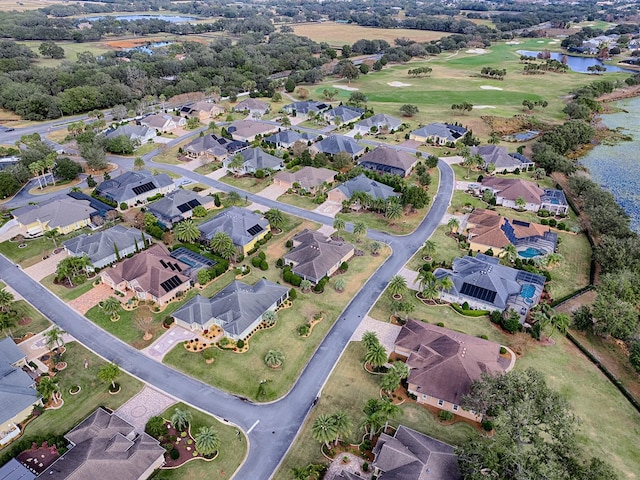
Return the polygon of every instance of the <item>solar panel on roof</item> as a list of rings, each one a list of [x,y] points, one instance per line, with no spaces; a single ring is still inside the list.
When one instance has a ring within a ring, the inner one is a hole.
[[[489,303],[493,303],[497,294],[497,292],[490,290],[474,285],[465,282],[462,286],[460,293],[464,295],[484,301]]]
[[[165,261],[161,259],[160,261],[160,265],[161,264],[163,268],[167,268],[167,264],[164,262]]]
[[[177,264],[175,264],[175,267],[178,272],[182,272],[182,271],[181,267]]]
[[[153,182],[149,182],[136,187],[131,188],[136,195],[139,195],[150,191],[156,188]]]
[[[525,221],[517,220],[513,219],[512,222],[515,225],[517,225],[525,227],[529,227],[530,225],[530,223]]]
[[[176,288],[182,284],[182,282],[179,277],[176,275],[161,283],[160,285],[163,290],[168,293],[170,291]]]
[[[254,236],[265,229],[259,225],[257,224],[248,229],[247,232],[252,236]]]

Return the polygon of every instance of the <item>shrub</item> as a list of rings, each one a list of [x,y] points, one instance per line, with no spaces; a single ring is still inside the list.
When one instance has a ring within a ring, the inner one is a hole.
[[[251,263],[254,267],[258,268],[262,262],[262,258],[261,260],[258,256],[251,258]]]
[[[262,251],[258,253],[257,257],[261,259],[262,260],[266,260],[266,255],[264,251]]]
[[[215,356],[215,352],[212,348],[208,348],[202,351],[202,357],[206,360],[212,360]]]
[[[633,341],[630,347],[630,353],[629,360],[631,364],[636,371],[640,373],[640,341]]]
[[[293,287],[289,292],[289,299],[291,300],[295,300],[297,297],[297,292]]]
[[[177,449],[173,448],[170,452],[170,457],[172,460],[176,460],[180,457],[180,453]]]
[[[494,426],[493,422],[489,420],[483,420],[481,424],[482,428],[486,431],[489,432],[493,430]]]
[[[293,244],[292,240],[287,240],[286,244],[285,244],[287,248],[291,248],[293,245]]]
[[[300,325],[297,330],[299,335],[301,336],[305,336],[309,334],[310,330],[310,326],[307,324],[303,324],[305,325]]]
[[[436,325],[440,327],[445,327],[445,324],[442,322],[438,322]]]
[[[506,348],[501,346],[499,353],[503,355],[507,353],[507,349]]]
[[[439,412],[438,417],[441,421],[449,421],[453,420],[454,416],[454,415],[452,412],[443,410]]]
[[[484,334],[483,334],[479,336],[481,337],[479,338],[486,340],[488,340],[488,336]]]
[[[268,264],[265,259],[260,262],[259,268],[264,271],[268,269]]]
[[[244,340],[241,339],[236,342],[236,346],[240,349],[244,348],[245,344]]]
[[[369,470],[369,466],[368,462],[363,462],[362,467],[363,472],[367,472]]]
[[[469,310],[470,308],[469,303],[465,301],[462,305],[463,306],[461,306],[463,310]]]
[[[501,325],[503,329],[512,334],[519,330],[521,327],[519,320],[516,316],[509,316],[509,317],[501,319]]]
[[[163,324],[168,327],[171,326],[174,322],[175,321],[173,317],[169,316],[168,316],[163,320]]]
[[[345,261],[344,263],[343,261],[340,267],[340,270],[344,272],[346,272],[348,269],[348,263]]]
[[[284,263],[284,262],[282,258],[278,258],[276,262],[276,267],[281,268],[283,267]]]
[[[560,222],[557,224],[557,228],[560,230],[566,230],[566,228],[567,228],[565,223],[564,222]]]
[[[550,218],[548,224],[549,222],[549,226],[554,227],[557,225],[557,221],[553,218]]]
[[[538,216],[543,217],[548,217],[550,216],[550,212],[548,210],[544,209],[540,209],[537,213]]]
[[[168,430],[163,418],[159,416],[152,416],[146,424],[145,428],[145,432],[154,438],[158,439],[167,433]]]
[[[128,206],[126,202],[121,202],[120,205],[120,209],[123,210],[123,211],[128,209]]]

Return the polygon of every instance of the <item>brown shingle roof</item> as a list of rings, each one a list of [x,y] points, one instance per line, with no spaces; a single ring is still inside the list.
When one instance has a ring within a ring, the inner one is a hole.
[[[545,191],[532,182],[516,179],[512,179],[496,177],[484,177],[482,183],[483,186],[488,187],[499,192],[500,196],[506,199],[514,201],[518,198],[522,197],[527,203],[541,203],[541,198]]]
[[[385,146],[380,146],[362,156],[359,160],[358,164],[366,164],[372,166],[376,166],[376,169],[384,171],[388,171],[389,170],[383,167],[389,167],[392,169],[399,169],[403,171],[403,175],[407,175],[411,170],[417,161],[416,157],[404,152]],[[392,171],[391,173],[396,173]]]
[[[509,220],[505,217],[502,217],[494,211],[482,209],[477,209],[472,212],[467,221],[469,237],[473,242],[492,247],[503,248],[512,242],[509,240],[502,227]],[[529,237],[539,236],[543,237],[549,229],[542,225],[533,223],[521,222],[513,223],[512,221],[511,226],[517,239],[523,239]]]
[[[330,183],[334,181],[336,173],[335,171],[324,168],[318,168],[307,166],[293,173],[283,172],[276,174],[274,178],[290,183],[290,184],[297,183],[302,187],[306,189],[312,189],[321,185],[325,182]]]

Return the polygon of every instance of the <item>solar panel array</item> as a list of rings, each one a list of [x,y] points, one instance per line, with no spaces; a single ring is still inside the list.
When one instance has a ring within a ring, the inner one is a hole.
[[[165,262],[165,261],[161,259],[160,262],[160,263],[163,267],[163,268],[167,269],[167,268],[173,271],[177,271],[180,272],[182,271],[181,267],[177,264],[173,264],[170,262]]]
[[[203,266],[211,267],[217,263],[210,259],[189,250],[183,247],[180,247],[171,252],[172,257],[184,262],[185,257]]]
[[[196,207],[201,205],[199,201],[196,198],[178,206],[178,210],[182,213],[184,213],[193,209]]]
[[[148,182],[146,183],[136,187],[131,188],[135,194],[138,195],[154,190],[156,188],[153,182]]]
[[[497,292],[473,285],[465,282],[462,286],[460,293],[467,296],[478,299],[485,302],[492,303],[495,299]]]
[[[517,225],[525,227],[529,227],[530,225],[530,223],[525,221],[517,220],[513,219],[515,220],[511,220],[511,222],[515,225]]]
[[[257,224],[248,229],[247,232],[252,236],[254,236],[260,232],[264,230],[264,228]]]
[[[517,281],[525,282],[535,284],[543,286],[546,280],[544,276],[531,273],[523,270],[519,270],[516,277]]]
[[[176,275],[172,277],[165,281],[160,284],[163,290],[167,293],[176,288],[182,284],[182,282],[179,277]]]

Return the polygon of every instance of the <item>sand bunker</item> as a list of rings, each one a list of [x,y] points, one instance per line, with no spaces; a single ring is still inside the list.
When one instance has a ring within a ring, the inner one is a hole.
[[[473,109],[493,109],[497,108],[495,106],[487,105],[475,105],[474,104]]]
[[[544,43],[546,42],[539,40],[541,41],[537,41],[537,43]]]
[[[390,82],[386,84],[389,85],[389,86],[399,88],[404,87],[408,87],[412,85],[404,83],[395,81],[394,82]]]
[[[492,86],[487,85],[484,85],[480,86],[480,89],[487,90],[496,90],[500,91],[504,89],[503,88]]]
[[[476,48],[474,49],[470,49],[466,51],[466,53],[473,54],[484,54],[488,53],[488,51],[484,49],[480,48]]]
[[[332,87],[348,91],[357,91],[360,89],[353,87],[341,85],[338,85],[334,84]]]
[[[518,45],[522,43],[519,41],[506,41],[508,42],[504,42],[508,45]]]

